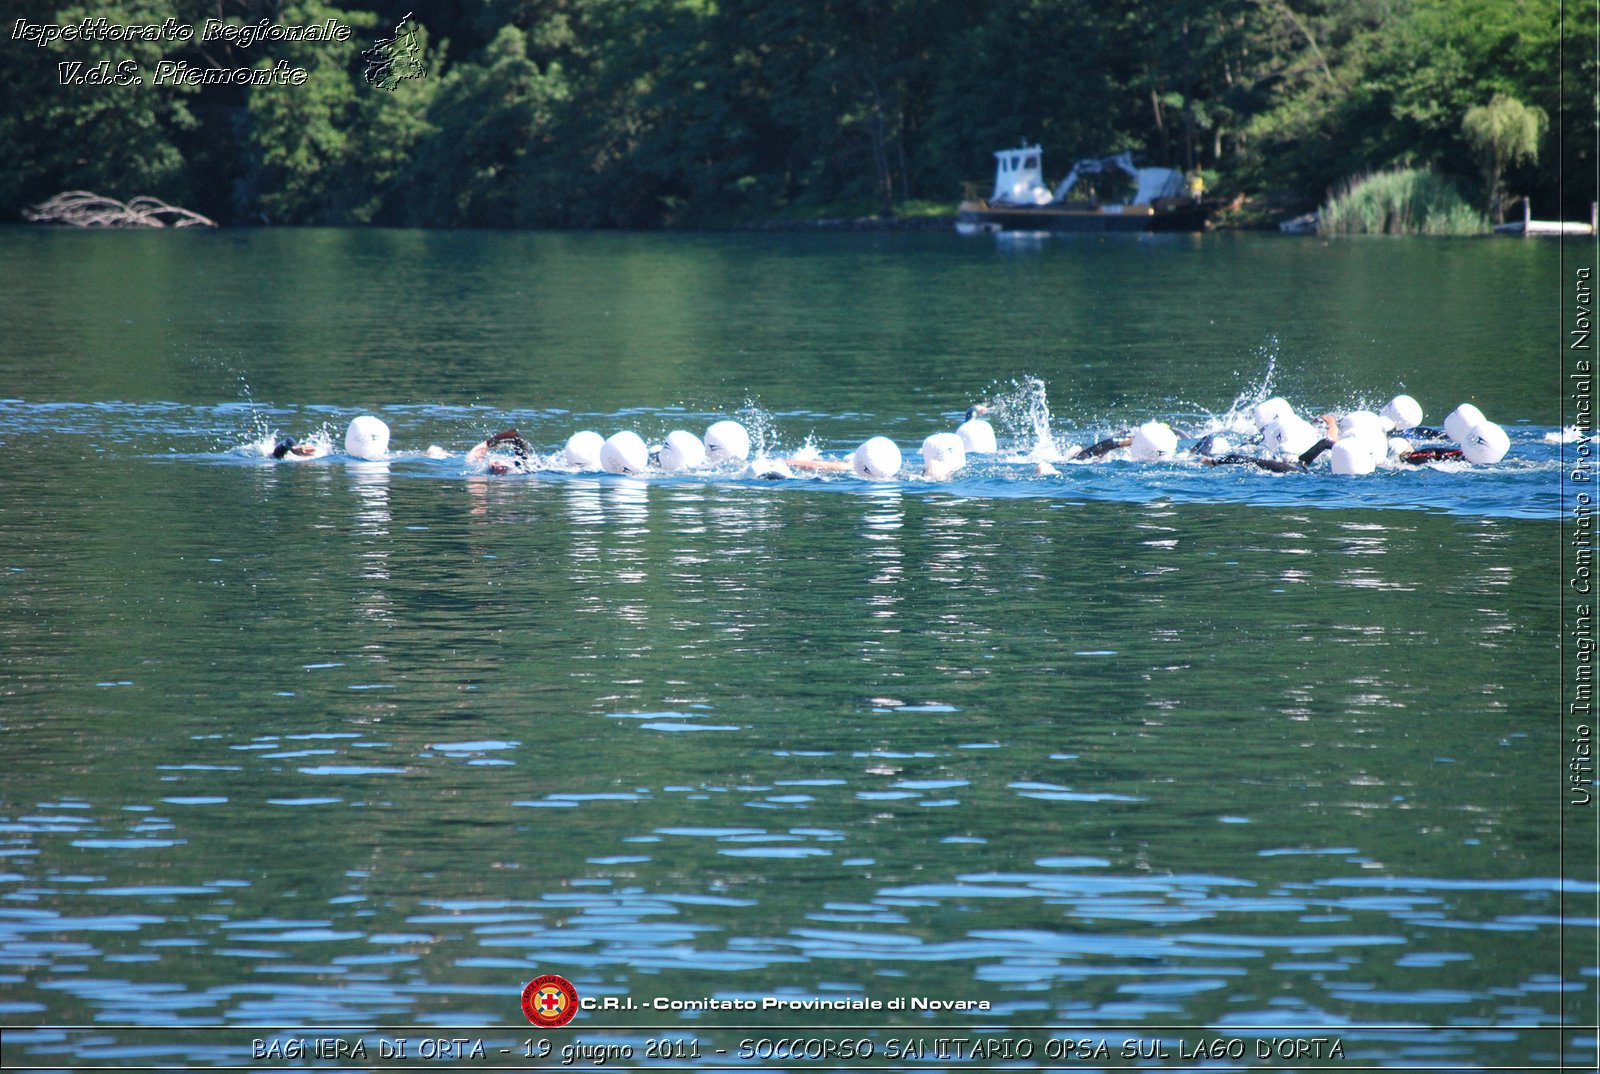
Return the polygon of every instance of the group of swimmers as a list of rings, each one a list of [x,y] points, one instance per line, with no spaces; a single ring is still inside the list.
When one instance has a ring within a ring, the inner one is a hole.
[[[1124,450],[1134,460],[1149,461],[1190,457],[1210,466],[1245,465],[1278,473],[1309,472],[1324,454],[1334,474],[1367,475],[1383,464],[1417,465],[1451,459],[1480,464],[1498,463],[1509,451],[1509,436],[1471,403],[1460,404],[1437,429],[1422,426],[1423,409],[1411,395],[1397,395],[1378,413],[1366,411],[1322,415],[1317,425],[1299,416],[1285,400],[1275,396],[1254,406],[1251,417],[1255,432],[1246,428],[1237,449],[1224,431],[1186,437],[1161,420],[1148,422],[1127,433],[1061,452],[1054,461],[1086,463]],[[469,469],[496,475],[545,471],[598,471],[631,476],[743,466],[743,476],[776,481],[810,473],[851,473],[866,481],[890,481],[901,477],[905,459],[897,443],[880,435],[866,440],[845,458],[826,458],[810,447],[787,457],[752,456],[749,431],[735,420],[714,421],[701,436],[678,428],[653,447],[632,430],[605,437],[589,429],[572,435],[558,454],[542,458],[516,428],[495,433],[471,448],[465,456]],[[997,439],[984,405],[971,406],[955,431],[930,434],[921,444],[922,477],[945,481],[967,464],[968,456],[997,454]],[[345,436],[346,453],[361,460],[388,459],[389,427],[379,418],[364,414],[351,422]],[[326,440],[282,438],[274,440],[269,454],[276,460],[319,458],[332,450]],[[1036,459],[1035,474],[1059,474],[1051,459]],[[448,451],[433,445],[424,454],[439,459],[452,457]],[[1418,446],[1417,441],[1453,441],[1457,446]]]

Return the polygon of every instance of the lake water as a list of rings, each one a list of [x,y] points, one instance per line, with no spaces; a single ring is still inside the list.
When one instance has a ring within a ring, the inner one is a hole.
[[[1179,1068],[1216,1040],[1216,1067],[1593,1068],[1596,997],[1594,815],[1568,807],[1561,702],[1559,246],[1535,242],[1347,241],[1233,235],[992,240],[942,234],[685,236],[307,230],[148,234],[0,231],[0,586],[0,732],[0,1024],[7,1067],[293,1065],[295,1043],[323,1036],[368,1049],[459,1037],[489,1065],[559,1066],[562,1048],[615,1046],[612,1063],[874,1068],[922,1046],[916,1069],[990,1068],[937,1039],[987,1042],[1024,1067]],[[1312,415],[1416,395],[1433,423],[1466,399],[1506,426],[1513,448],[1501,464],[1385,468],[1364,479],[1111,458],[1038,476],[1034,460],[1157,417],[1192,432],[1232,422],[1270,390]],[[832,455],[884,433],[909,453],[977,400],[992,403],[1003,449],[947,481],[747,480],[733,470],[637,480],[600,475],[483,476],[458,453],[511,424],[547,454],[580,428],[662,434],[740,416],[774,455],[811,442]],[[334,439],[362,411],[390,423],[393,458],[272,463],[257,448],[272,432]],[[546,973],[629,1010],[585,1011],[566,1029],[536,1030],[519,1007],[523,984]],[[857,1001],[859,1009],[760,1008],[765,999]],[[755,1002],[755,1012],[681,1009],[705,999]],[[987,1002],[988,1010],[927,1010],[925,1000]]]

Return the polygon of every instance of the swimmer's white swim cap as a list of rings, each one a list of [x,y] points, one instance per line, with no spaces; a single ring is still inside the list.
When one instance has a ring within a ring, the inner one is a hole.
[[[1320,438],[1315,428],[1302,419],[1290,414],[1268,425],[1263,434],[1264,443],[1268,450],[1288,455],[1298,456],[1311,448]]]
[[[1211,436],[1206,454],[1212,457],[1219,457],[1229,454],[1233,448],[1231,444],[1223,435],[1216,434]]]
[[[1342,438],[1360,432],[1378,436],[1386,435],[1389,427],[1380,416],[1369,411],[1354,411],[1342,416],[1337,425]]]
[[[1484,421],[1473,426],[1460,441],[1464,458],[1475,464],[1490,464],[1498,462],[1503,459],[1509,450],[1509,438],[1501,426],[1492,422]]]
[[[1135,430],[1130,447],[1131,454],[1137,459],[1148,461],[1171,455],[1177,448],[1177,436],[1169,426],[1160,421],[1151,421],[1142,425]]]
[[[1372,473],[1375,469],[1377,461],[1364,437],[1338,440],[1330,451],[1330,462],[1333,473],[1345,475],[1363,475]]]
[[[352,420],[348,427],[345,439],[346,452],[354,457],[370,460],[377,460],[386,457],[390,435],[389,427],[381,420],[373,416],[363,415]]]
[[[1423,417],[1422,407],[1412,396],[1401,394],[1395,397],[1383,408],[1382,416],[1392,422],[1394,430],[1404,430],[1412,428],[1420,424]]]
[[[1293,411],[1287,401],[1280,397],[1272,397],[1256,405],[1253,411],[1254,421],[1260,431],[1265,432],[1268,427],[1285,418],[1294,416]]]
[[[1387,438],[1387,452],[1390,457],[1400,459],[1409,454],[1415,449],[1413,444],[1408,440],[1402,437],[1395,436]]]
[[[742,461],[748,457],[750,446],[750,435],[740,423],[730,420],[720,420],[709,426],[704,439],[707,461],[714,464],[726,461]]]
[[[693,469],[702,465],[706,458],[706,447],[696,435],[684,430],[674,430],[667,435],[658,455],[659,464],[663,470],[672,471]]]
[[[983,454],[993,454],[997,452],[997,440],[992,426],[985,418],[975,417],[962,423],[955,432],[963,442],[966,453]]]
[[[1445,419],[1444,430],[1449,438],[1460,443],[1468,434],[1474,426],[1487,420],[1479,409],[1470,403],[1462,403]]]
[[[568,464],[578,469],[590,471],[601,468],[600,455],[605,440],[596,432],[588,430],[583,430],[572,435],[567,441],[565,447],[565,457]]]
[[[886,437],[876,436],[866,441],[857,448],[852,457],[852,466],[856,475],[865,480],[892,480],[901,469],[902,455],[897,445]]]
[[[600,453],[600,464],[604,471],[615,474],[643,474],[648,466],[649,452],[643,440],[634,432],[625,430],[610,437],[603,443]]]
[[[923,442],[921,452],[925,463],[932,467],[941,467],[948,473],[962,468],[966,463],[966,447],[961,437],[954,433],[945,432],[929,435]]]
[[[743,475],[746,479],[779,480],[794,478],[794,474],[788,464],[781,460],[766,458],[758,458],[750,463]]]

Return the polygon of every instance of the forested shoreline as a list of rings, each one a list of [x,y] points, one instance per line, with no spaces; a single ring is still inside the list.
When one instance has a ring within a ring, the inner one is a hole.
[[[1595,193],[1595,3],[1551,0],[1139,0],[816,0],[381,0],[361,9],[279,0],[228,0],[60,5],[24,1],[6,30],[12,94],[0,118],[0,220],[19,221],[25,208],[63,190],[83,189],[122,199],[148,194],[230,224],[462,227],[733,227],[859,216],[910,218],[953,209],[964,180],[988,181],[994,151],[1026,140],[1044,145],[1048,177],[1059,179],[1077,158],[1131,150],[1140,162],[1204,171],[1209,192],[1252,208],[1263,221],[1315,208],[1335,186],[1365,174],[1404,167],[1437,176],[1487,214],[1526,195],[1541,215],[1586,219]],[[34,26],[69,27],[91,18],[122,27],[173,23],[195,29],[187,39],[45,38]],[[277,40],[249,28],[346,28],[344,39]],[[374,57],[395,56],[410,65],[374,79]],[[208,19],[240,29],[204,37]],[[73,81],[106,71],[109,83]]]

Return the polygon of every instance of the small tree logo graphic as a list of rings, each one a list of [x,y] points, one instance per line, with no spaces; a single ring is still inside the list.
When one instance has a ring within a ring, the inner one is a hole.
[[[426,77],[426,69],[422,61],[422,49],[418,41],[418,27],[409,11],[395,27],[392,37],[377,40],[373,47],[362,53],[366,63],[364,75],[370,85],[392,91],[405,79]]]

